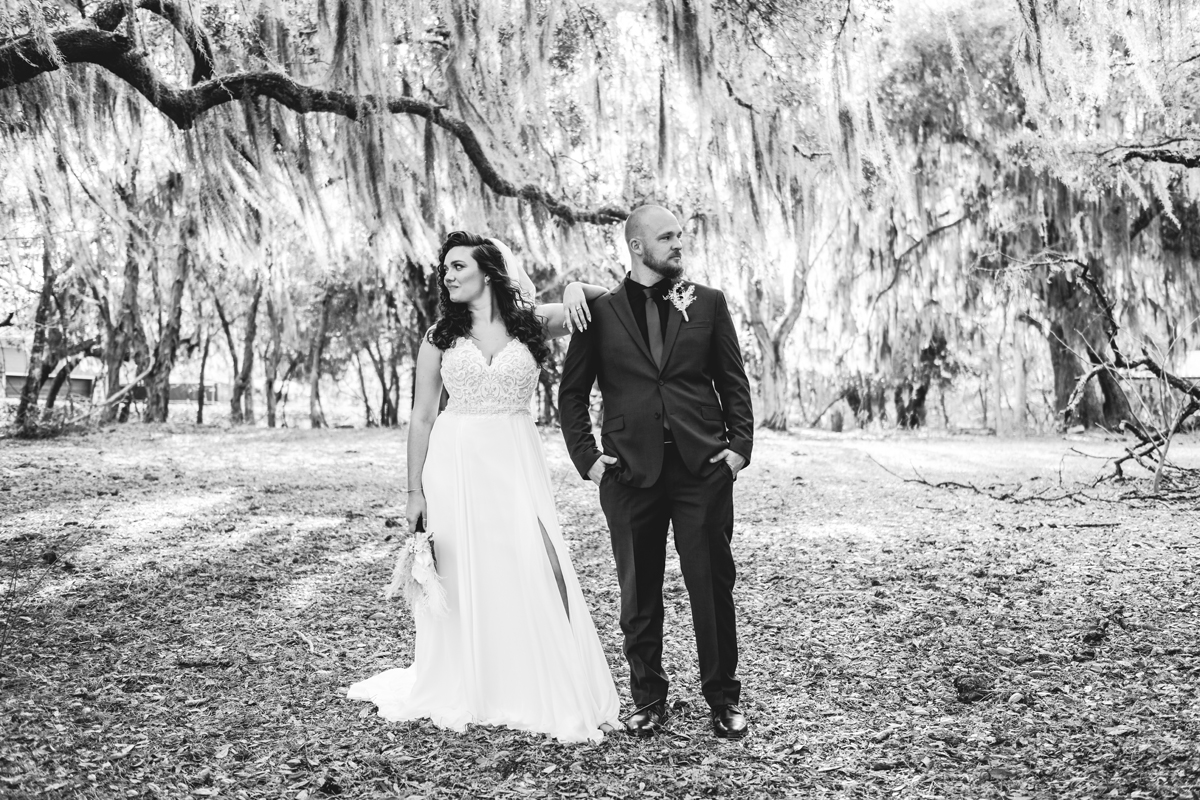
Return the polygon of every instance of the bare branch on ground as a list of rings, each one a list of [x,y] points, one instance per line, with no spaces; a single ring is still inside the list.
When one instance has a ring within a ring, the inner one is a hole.
[[[1020,494],[1023,485],[1017,484],[1010,489],[1000,484],[981,487],[971,483],[963,483],[955,481],[947,481],[933,482],[927,479],[913,466],[912,470],[915,478],[906,477],[895,472],[868,455],[869,459],[886,472],[906,483],[913,483],[936,489],[955,491],[966,491],[998,501],[1019,504],[1038,502],[1046,503],[1069,502],[1082,505],[1086,502],[1099,499],[1087,495],[1080,491],[1065,491],[1058,495],[1050,494],[1052,487],[1024,495]]]

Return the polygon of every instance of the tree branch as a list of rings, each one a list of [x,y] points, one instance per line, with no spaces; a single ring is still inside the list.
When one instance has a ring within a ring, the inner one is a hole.
[[[118,391],[79,415],[66,421],[65,426],[73,425],[86,419],[102,409],[114,404],[122,399],[157,368],[157,361],[152,359],[149,367]]]
[[[820,420],[831,408],[845,397],[846,391],[843,389],[837,393],[834,397],[812,420],[807,422],[809,428],[816,428]]]
[[[889,283],[878,292],[872,299],[870,303],[869,315],[873,315],[875,307],[881,298],[886,294],[897,284],[901,271],[901,267],[906,258],[919,248],[923,247],[940,234],[955,227],[974,217],[974,210],[969,208],[961,217],[952,222],[933,228],[901,253],[895,257],[893,273]]]
[[[1160,363],[1150,356],[1146,348],[1142,348],[1143,357],[1131,362],[1124,354],[1117,341],[1119,330],[1114,313],[1115,303],[1110,300],[1088,264],[1080,260],[1055,253],[1048,253],[1043,263],[1050,265],[1068,263],[1079,267],[1079,277],[1088,288],[1100,306],[1103,313],[1102,322],[1109,345],[1113,353],[1111,364],[1105,362],[1096,366],[1104,368],[1129,370],[1144,368],[1152,374],[1172,387],[1192,399],[1200,401],[1200,384],[1181,378],[1166,370]],[[1088,377],[1099,372],[1099,368],[1088,372]]]
[[[1132,241],[1151,224],[1163,209],[1162,201],[1159,198],[1155,197],[1152,203],[1148,206],[1141,209],[1138,215],[1130,225],[1129,240]]]
[[[1043,336],[1047,335],[1049,325],[1038,320],[1033,317],[1027,312],[1020,312],[1016,318],[1017,321],[1026,323],[1037,330]]]
[[[170,22],[185,41],[193,57],[192,85],[197,84],[214,76],[215,61],[212,47],[206,32],[170,0],[120,0],[108,0],[92,15],[91,20],[103,31],[114,32],[126,17],[128,11],[137,8],[144,9]]]
[[[52,36],[62,62],[45,53],[34,38],[28,35],[0,48],[0,92],[57,69],[63,64],[90,63],[104,68],[134,88],[181,130],[191,129],[199,117],[214,108],[238,100],[259,97],[270,99],[299,114],[330,113],[354,120],[379,112],[425,118],[454,136],[483,181],[496,195],[521,199],[543,206],[549,213],[569,223],[611,224],[625,220],[629,210],[612,205],[589,209],[573,207],[535,184],[517,185],[499,173],[473,129],[466,122],[433,103],[406,96],[389,97],[361,96],[303,85],[283,73],[269,71],[241,72],[212,77],[183,90],[165,83],[151,67],[144,52],[137,49],[133,40],[124,35],[84,25],[56,31]]]
[[[1200,167],[1200,156],[1190,156],[1170,150],[1132,150],[1125,153],[1120,161],[1125,162],[1136,160],[1173,164],[1191,168]]]
[[[58,359],[67,359],[77,355],[84,355],[98,358],[102,358],[102,352],[98,349],[102,343],[102,338],[98,336],[94,336],[90,338],[67,346],[55,354]]]
[[[1068,422],[1076,414],[1078,407],[1085,395],[1086,388],[1091,379],[1106,369],[1106,364],[1097,364],[1079,376],[1064,408],[1060,413],[1063,418],[1064,422]]]

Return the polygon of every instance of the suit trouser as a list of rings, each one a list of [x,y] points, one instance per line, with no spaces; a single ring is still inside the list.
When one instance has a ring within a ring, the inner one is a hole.
[[[664,606],[662,592],[664,579],[668,522],[673,526],[675,543],[692,610],[703,694],[710,707],[739,702],[740,684],[736,677],[738,655],[735,612],[732,593],[736,572],[730,546],[733,524],[733,482],[730,470],[722,463],[707,477],[695,477],[684,465],[674,444],[665,445],[663,470],[653,487],[637,488],[620,484],[609,471],[600,486],[600,500],[609,525],[621,592],[621,628],[624,635],[624,651],[630,667],[632,698],[638,708],[667,697],[668,679],[662,668]]]

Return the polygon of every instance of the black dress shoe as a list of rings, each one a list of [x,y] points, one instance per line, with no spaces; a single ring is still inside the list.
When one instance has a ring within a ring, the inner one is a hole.
[[[644,738],[651,737],[666,724],[669,714],[665,700],[659,700],[637,709],[626,722],[627,733],[633,736]]]
[[[721,738],[736,739],[743,738],[749,731],[749,726],[745,716],[737,705],[730,704],[716,707],[712,711],[712,724],[715,735]]]

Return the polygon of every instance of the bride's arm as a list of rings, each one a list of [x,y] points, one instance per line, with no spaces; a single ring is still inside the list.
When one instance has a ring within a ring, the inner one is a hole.
[[[587,304],[608,293],[607,289],[599,286],[577,282],[570,282],[564,290],[562,302],[539,305],[535,312],[542,320],[548,338],[560,337],[578,330],[586,330],[591,320],[590,310]]]
[[[440,372],[441,352],[426,336],[423,340],[418,355],[415,373],[415,389],[414,404],[411,412],[407,448],[408,483],[407,488],[407,518],[410,532],[415,531],[419,517],[425,516],[425,525],[429,524],[422,482],[423,469],[426,458],[430,433],[438,414],[442,385]]]
[[[577,282],[572,282],[565,286],[562,303],[547,303],[536,305],[535,313],[542,321],[547,338],[557,338],[579,330],[585,330],[592,319],[587,304],[608,292],[604,287]],[[522,265],[518,261],[513,264],[521,294],[532,302],[536,296],[537,288]],[[498,241],[493,239],[504,253],[512,253]],[[506,255],[507,260],[512,255]]]

